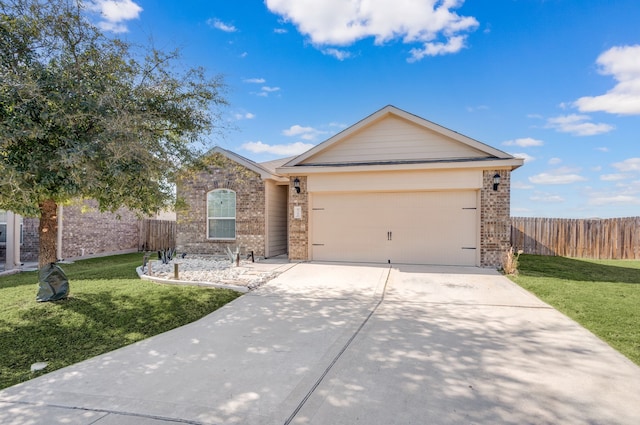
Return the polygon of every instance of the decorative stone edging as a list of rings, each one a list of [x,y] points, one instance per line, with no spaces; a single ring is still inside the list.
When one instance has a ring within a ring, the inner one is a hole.
[[[152,281],[156,283],[168,284],[175,285],[185,285],[205,287],[211,287],[215,288],[228,289],[243,293],[249,292],[250,288],[246,286],[233,285],[227,284],[208,282],[193,281],[181,280],[170,279],[146,275],[142,270],[142,266],[136,267],[136,271],[140,279]]]

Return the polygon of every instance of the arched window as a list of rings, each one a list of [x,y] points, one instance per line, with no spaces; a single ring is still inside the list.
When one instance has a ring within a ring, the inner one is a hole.
[[[207,237],[210,239],[221,239],[232,240],[236,238],[236,192],[226,189],[218,189],[212,191],[207,194]]]

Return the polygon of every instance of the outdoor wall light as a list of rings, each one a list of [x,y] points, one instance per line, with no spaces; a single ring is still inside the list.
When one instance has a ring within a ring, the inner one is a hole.
[[[296,177],[293,182],[293,185],[297,193],[299,194],[301,189],[300,188],[300,180]]]
[[[500,174],[496,173],[493,177],[493,190],[496,191],[498,190],[498,187],[500,183],[501,178]]]

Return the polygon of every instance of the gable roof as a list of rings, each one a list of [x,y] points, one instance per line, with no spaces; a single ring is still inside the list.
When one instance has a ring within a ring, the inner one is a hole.
[[[275,172],[275,168],[271,162],[278,163],[287,160],[288,158],[269,162],[264,165],[260,164],[233,152],[220,147],[216,146],[205,155],[211,155],[216,153],[220,154],[233,161],[259,174],[263,180],[272,179],[270,180],[288,182],[287,178],[280,175]]]
[[[257,164],[274,174],[277,174],[276,171],[277,168],[282,166],[296,157],[295,156],[289,157],[288,157],[259,163]]]
[[[480,161],[485,166],[495,166],[497,161],[501,166],[513,169],[522,165],[524,161],[500,150],[390,105],[388,105],[362,120],[286,163],[276,171],[280,173],[290,173],[305,167],[305,172],[315,167],[324,169],[340,167],[343,172],[348,167],[359,167],[366,166],[412,168],[440,168],[457,164],[456,167],[479,166]]]

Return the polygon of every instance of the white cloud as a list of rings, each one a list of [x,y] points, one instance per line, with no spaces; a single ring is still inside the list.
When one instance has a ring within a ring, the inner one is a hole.
[[[246,119],[250,120],[255,118],[255,114],[247,112],[248,113],[236,113],[234,116],[236,120],[241,120]]]
[[[255,92],[251,93],[261,97],[267,97],[272,93],[274,93],[280,91],[280,87],[262,86],[260,92]]]
[[[587,180],[586,178],[578,174],[579,170],[568,167],[562,167],[546,173],[542,173],[529,177],[529,182],[536,184],[554,185],[575,183]]]
[[[419,43],[423,47],[411,49],[410,61],[416,61],[426,56],[432,56],[457,52],[465,46],[466,33],[475,30],[479,24],[475,18],[458,15],[454,10],[462,6],[463,0],[424,1],[408,0],[278,0],[264,0],[269,10],[297,26],[299,32],[309,37],[313,44],[320,47],[333,46],[348,46],[363,38],[373,37],[376,45],[398,39],[407,44]]]
[[[457,36],[449,38],[445,43],[441,42],[429,42],[425,43],[423,48],[415,48],[410,50],[411,56],[407,61],[412,63],[419,61],[426,56],[436,56],[449,54],[458,52],[465,47],[466,35],[464,36]]]
[[[290,144],[269,145],[259,141],[255,142],[250,142],[244,143],[240,148],[244,150],[255,153],[266,153],[285,156],[289,156],[298,155],[312,148],[315,145],[306,143],[298,142]]]
[[[211,18],[207,20],[207,24],[214,28],[222,31],[232,33],[230,32],[235,32],[238,30],[237,29],[234,25],[225,23],[220,20],[216,18]]]
[[[131,0],[94,0],[86,4],[87,9],[91,12],[97,13],[101,15],[102,20],[98,23],[98,27],[107,32],[122,33],[129,31],[124,21],[138,19],[140,14],[144,10],[140,6]]]
[[[532,189],[535,187],[533,186],[520,181],[514,181],[516,182],[512,182],[511,187],[513,189],[527,190]]]
[[[535,195],[534,195],[529,198],[530,200],[535,202],[552,203],[559,203],[564,202],[564,198],[563,198],[559,195],[549,194],[543,193],[539,193]]]
[[[609,148],[605,147],[599,147],[595,149],[602,152],[609,152]]]
[[[543,146],[544,142],[543,141],[531,138],[517,138],[519,139],[508,140],[502,143],[503,145],[510,146],[528,147]]]
[[[314,140],[321,135],[326,134],[326,132],[316,129],[312,127],[305,127],[298,125],[292,125],[289,129],[283,130],[282,134],[286,136],[293,137],[300,136],[304,140]]]
[[[635,204],[640,205],[640,197],[628,195],[615,195],[611,196],[605,195],[593,195],[589,200],[589,205],[598,205],[621,204]]]
[[[551,165],[557,165],[561,163],[562,163],[562,159],[555,157],[548,159],[548,164]]]
[[[590,122],[591,118],[586,115],[570,114],[547,119],[546,128],[552,128],[560,132],[568,133],[579,136],[588,136],[606,133],[611,131],[615,128],[609,124],[599,123],[597,124]]]
[[[564,167],[560,167],[552,171],[555,174],[565,174],[578,173],[582,170],[580,168],[565,166]]]
[[[282,28],[276,28],[275,30],[274,28],[274,33],[279,34],[285,34],[289,32],[286,29]]]
[[[617,82],[613,88],[603,95],[581,97],[573,103],[580,111],[587,112],[601,111],[615,114],[628,115],[635,115],[640,114],[640,44],[631,46],[617,46],[610,49],[601,54],[596,61],[599,66],[599,72],[604,75],[611,75]]]
[[[526,153],[513,153],[512,155],[517,158],[521,158],[524,159],[525,162],[530,162],[535,160],[535,157],[532,156]]]
[[[290,129],[284,130],[283,129],[283,134],[287,136],[295,136],[315,130],[311,127],[303,127],[299,125],[294,125],[289,128]]]
[[[244,79],[243,82],[247,83],[262,84],[263,84],[267,81],[263,78],[251,78],[247,79]]]
[[[621,172],[640,172],[640,158],[630,158],[623,161],[612,164],[612,166]]]
[[[618,173],[614,173],[616,174],[604,174],[600,176],[600,180],[605,181],[615,181],[624,180],[628,178],[628,176],[624,174]]]
[[[336,58],[341,61],[342,61],[351,57],[351,53],[345,50],[338,49],[332,48],[322,49],[322,53],[326,55],[335,57]]]
[[[546,173],[542,173],[537,175],[532,176],[528,179],[533,183],[538,184],[569,184],[587,180],[585,178],[576,174],[559,174],[561,175]]]

